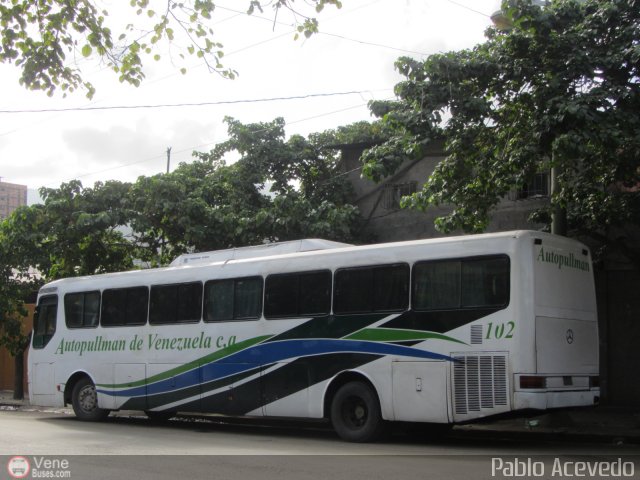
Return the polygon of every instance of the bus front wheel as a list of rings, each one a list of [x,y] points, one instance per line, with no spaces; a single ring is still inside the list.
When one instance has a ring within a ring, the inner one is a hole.
[[[355,381],[347,383],[338,389],[331,403],[331,419],[334,429],[342,439],[353,442],[368,442],[373,441],[380,436],[384,427],[379,402],[376,394],[371,387],[362,382]]]
[[[95,386],[89,378],[85,377],[76,382],[72,392],[72,404],[75,415],[81,420],[88,421],[99,421],[105,419],[109,414],[109,410],[98,408],[97,394]]]

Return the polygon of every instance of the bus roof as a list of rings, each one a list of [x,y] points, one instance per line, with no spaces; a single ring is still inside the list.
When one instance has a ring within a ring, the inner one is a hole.
[[[181,255],[172,261],[170,265],[172,267],[184,265],[203,264],[208,264],[223,261],[227,261],[240,259],[257,258],[276,255],[349,247],[354,245],[321,239],[302,239],[293,241],[270,243],[259,245],[204,252],[185,254]]]
[[[179,256],[167,267],[100,274],[88,276],[66,278],[53,281],[43,286],[40,290],[40,294],[52,293],[56,291],[58,286],[70,286],[77,282],[86,282],[89,278],[102,279],[106,281],[118,278],[132,278],[140,276],[144,277],[166,271],[180,271],[209,266],[223,266],[264,260],[291,259],[313,255],[342,254],[348,254],[352,252],[381,251],[392,248],[405,247],[446,245],[455,243],[466,244],[471,242],[486,241],[491,242],[499,239],[516,238],[552,238],[556,241],[565,241],[575,243],[576,241],[568,238],[558,237],[545,232],[521,230],[484,234],[479,234],[374,244],[359,246],[319,239],[308,239],[249,247],[190,254]]]

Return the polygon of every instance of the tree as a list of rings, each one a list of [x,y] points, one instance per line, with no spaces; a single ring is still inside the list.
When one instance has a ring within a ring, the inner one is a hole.
[[[149,261],[162,265],[184,251],[203,251],[259,244],[268,241],[282,241],[307,237],[320,237],[342,241],[352,241],[359,238],[359,211],[351,203],[351,189],[340,169],[337,153],[327,146],[335,142],[335,136],[327,132],[306,139],[297,135],[285,140],[284,119],[246,125],[227,117],[229,140],[219,145],[210,152],[198,152],[194,162],[181,165],[172,173],[138,178],[129,195],[129,208],[134,214],[130,223],[137,243],[148,246]],[[231,155],[236,161],[230,165],[224,161]]]
[[[16,395],[21,396],[23,354],[28,344],[28,337],[21,329],[19,318],[25,315],[24,299],[45,282],[60,278],[133,269],[135,260],[145,260],[154,265],[165,265],[178,255],[188,251],[201,251],[312,237],[320,237],[341,241],[359,240],[360,228],[359,210],[351,204],[350,186],[341,170],[339,155],[333,146],[342,140],[357,141],[377,131],[364,123],[312,135],[307,139],[297,135],[285,140],[284,119],[278,118],[272,122],[246,125],[228,117],[230,139],[208,153],[197,153],[195,162],[181,165],[172,173],[140,178],[133,184],[111,181],[86,188],[77,179],[54,189],[44,188],[39,191],[45,203],[18,209],[0,224],[0,341],[16,359]],[[241,157],[228,166],[224,159],[229,154]]]
[[[19,235],[10,235],[8,226],[12,219],[26,212],[20,211],[11,219],[0,224],[0,346],[4,347],[14,359],[14,399],[23,399],[24,353],[28,346],[29,334],[24,331],[21,320],[27,313],[25,306],[25,300],[39,285],[38,279],[33,275],[21,256],[30,250],[31,242],[17,242]]]
[[[472,232],[482,231],[487,225],[490,212],[509,191],[523,184],[532,173],[553,169],[558,175],[548,211],[538,212],[537,221],[548,221],[551,211],[566,210],[572,234],[600,240],[611,239],[610,230],[640,223],[640,49],[640,3],[636,0],[555,0],[545,7],[534,6],[530,0],[508,0],[503,3],[503,12],[513,27],[508,30],[487,29],[485,42],[469,50],[432,55],[423,62],[401,57],[395,65],[407,79],[396,86],[397,101],[373,102],[370,108],[395,132],[389,141],[370,150],[364,157],[364,173],[377,180],[395,171],[404,159],[420,159],[425,146],[435,138],[444,138],[447,155],[427,180],[423,189],[403,202],[406,207],[424,209],[431,205],[448,204],[454,206],[451,214],[436,219],[436,227],[446,232],[458,228]],[[640,265],[638,251],[625,236],[615,240],[613,245]]]
[[[137,246],[124,238],[121,228],[127,224],[129,215],[125,208],[124,200],[130,188],[129,184],[118,182],[97,183],[93,188],[84,188],[78,180],[63,184],[57,189],[41,188],[40,194],[44,201],[44,205],[32,207],[41,214],[38,226],[34,231],[39,233],[39,244],[41,251],[37,262],[31,265],[39,270],[47,280],[83,275],[89,275],[129,269],[133,267],[133,260],[138,254]]]
[[[1,0],[0,5],[0,61],[14,64],[22,70],[20,81],[26,88],[45,91],[52,96],[58,87],[66,93],[82,87],[90,99],[95,91],[92,84],[84,79],[82,72],[77,67],[77,59],[94,54],[119,76],[119,80],[138,86],[144,78],[143,57],[148,55],[160,61],[159,45],[163,42],[186,45],[179,55],[184,61],[185,53],[202,59],[210,70],[232,79],[237,73],[222,65],[223,46],[215,37],[212,25],[216,6],[214,0],[197,0],[154,2],[147,0],[131,0],[127,5],[135,15],[136,21],[125,26],[115,25],[108,12],[93,0],[53,0],[41,1],[19,0]],[[276,16],[281,8],[292,12],[297,25],[297,32],[309,36],[317,31],[317,20],[294,9],[294,0],[278,0],[266,3],[273,8]],[[311,4],[318,13],[327,5],[341,6],[340,0],[311,0]],[[263,10],[263,3],[259,0],[248,0],[248,14]]]

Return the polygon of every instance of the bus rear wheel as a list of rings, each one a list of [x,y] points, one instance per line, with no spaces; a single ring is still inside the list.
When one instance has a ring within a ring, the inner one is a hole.
[[[334,429],[342,439],[353,442],[368,442],[376,440],[381,434],[384,427],[379,402],[377,396],[371,387],[362,382],[354,381],[341,386],[333,398],[331,405],[331,419]]]
[[[98,407],[97,394],[95,386],[88,377],[84,377],[76,383],[72,391],[72,404],[74,412],[77,418],[84,421],[99,421],[105,419],[109,414],[109,410],[103,409]]]

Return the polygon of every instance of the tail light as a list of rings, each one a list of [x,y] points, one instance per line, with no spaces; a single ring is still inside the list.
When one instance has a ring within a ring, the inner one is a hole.
[[[541,376],[520,376],[520,389],[543,389],[546,385],[546,381],[545,377]]]

